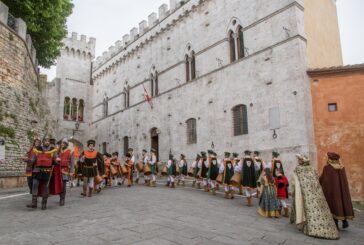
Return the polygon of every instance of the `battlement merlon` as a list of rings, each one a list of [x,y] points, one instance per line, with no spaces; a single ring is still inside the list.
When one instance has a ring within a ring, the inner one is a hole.
[[[88,41],[87,40],[87,36],[85,35],[80,35],[80,39],[78,39],[78,33],[76,32],[72,32],[71,37],[67,37],[63,39],[63,43],[64,43],[63,49],[74,50],[76,53],[79,49],[80,53],[84,52],[89,55],[89,53],[93,59],[95,57],[95,54],[96,38],[90,37]]]

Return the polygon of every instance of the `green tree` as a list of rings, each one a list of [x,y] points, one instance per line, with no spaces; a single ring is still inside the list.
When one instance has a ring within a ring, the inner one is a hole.
[[[63,38],[67,35],[66,19],[72,13],[73,5],[70,0],[0,0],[8,6],[11,14],[18,18],[22,18],[27,24],[27,32],[31,35],[34,46],[37,52],[37,56],[39,64],[44,67],[47,68],[55,64],[55,60],[59,56]]]

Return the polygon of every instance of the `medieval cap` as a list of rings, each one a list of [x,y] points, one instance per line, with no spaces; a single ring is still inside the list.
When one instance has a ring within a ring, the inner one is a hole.
[[[216,157],[217,155],[217,153],[213,151],[212,155]]]
[[[273,151],[272,154],[273,157],[277,157],[281,154],[276,151]]]
[[[261,155],[260,154],[260,152],[258,151],[254,151],[254,154],[257,156]]]
[[[185,155],[184,154],[180,154],[181,157],[184,158],[185,158]]]
[[[109,158],[111,158],[111,155],[108,153],[104,153],[104,157],[105,156]]]
[[[142,152],[147,153],[147,150],[145,149],[143,149]]]
[[[200,153],[202,157],[206,156],[206,152],[203,151],[201,152]]]
[[[249,150],[247,150],[245,151],[244,152],[245,155],[250,155],[251,153],[251,151]]]
[[[91,139],[87,141],[87,146],[91,145],[91,144],[95,146],[96,145],[96,141]]]
[[[133,151],[133,148],[128,148],[128,151]]]
[[[328,159],[332,160],[335,161],[336,161],[340,159],[340,155],[334,152],[329,152],[327,153]]]
[[[126,153],[126,155],[124,155],[128,158],[131,158],[132,157],[130,153]]]
[[[233,157],[236,158],[240,155],[237,153],[233,153]]]
[[[113,156],[119,156],[119,153],[117,152],[112,153]]]
[[[230,157],[231,153],[230,152],[226,152],[224,153],[225,157]]]
[[[202,155],[198,154],[197,153],[196,158],[201,158],[201,156]]]
[[[213,150],[209,150],[206,152],[210,155],[214,154],[213,153]]]
[[[297,159],[303,161],[303,163],[307,163],[306,164],[310,162],[307,156],[300,154],[296,154]]]
[[[56,139],[52,138],[49,139],[50,144],[56,144]]]

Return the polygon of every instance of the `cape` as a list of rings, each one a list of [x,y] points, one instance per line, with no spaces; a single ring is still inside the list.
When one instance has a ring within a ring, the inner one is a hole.
[[[351,197],[348,184],[345,168],[344,167],[338,168],[333,167],[333,166],[329,164],[324,167],[323,172],[320,178],[320,183],[322,187],[325,197],[330,208],[332,214],[334,218],[339,220],[352,219],[354,218],[354,214]]]

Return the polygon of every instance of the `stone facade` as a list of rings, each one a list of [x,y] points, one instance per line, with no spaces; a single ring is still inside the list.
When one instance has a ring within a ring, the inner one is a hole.
[[[364,85],[364,65],[359,65],[310,70],[309,71],[312,95],[315,135],[315,140],[317,147],[317,159],[319,172],[321,173],[323,168],[326,164],[327,160],[326,154],[330,151],[338,152],[341,156],[342,163],[345,167],[353,200],[364,201],[364,178],[362,174],[363,170],[362,162],[364,158],[363,148],[364,144],[364,101],[363,97]],[[330,103],[333,108],[328,108]]]
[[[8,26],[8,8],[0,1],[0,138],[5,139],[5,162],[0,163],[0,188],[4,188],[20,186],[24,185],[25,181],[24,175],[25,169],[25,164],[21,161],[21,157],[27,152],[35,135],[43,138],[44,132],[48,132],[50,135],[54,134],[52,126],[55,123],[49,119],[49,111],[39,89],[38,76],[35,51],[31,44],[31,39],[26,33],[26,27],[24,23],[21,19],[17,19],[14,26]],[[31,122],[33,121],[39,122],[32,128]]]
[[[132,28],[129,34],[125,35],[92,63],[92,74],[89,92],[86,124],[89,125],[86,135],[79,135],[80,141],[85,142],[86,138],[95,138],[100,150],[117,151],[124,153],[124,149],[131,145],[138,154],[143,149],[158,148],[159,160],[166,161],[170,152],[176,155],[183,152],[191,163],[197,152],[213,147],[220,156],[226,151],[242,153],[246,149],[261,151],[264,159],[269,161],[272,150],[279,150],[288,174],[296,167],[295,153],[305,153],[315,160],[315,149],[310,86],[307,71],[309,62],[307,34],[305,28],[305,1],[301,0],[244,1],[236,0],[196,0],[184,1],[170,0],[170,7],[163,5],[159,8],[159,14],[153,13],[148,16],[148,21],[141,21],[138,28]],[[247,114],[243,121],[248,131],[235,136],[233,114],[234,108],[243,104]],[[189,143],[187,137],[188,133],[187,122],[190,118],[196,121],[196,143]],[[83,66],[76,65],[72,62],[61,62],[60,67],[68,66],[69,72]],[[151,97],[152,106],[145,102],[144,87]],[[67,76],[66,68],[62,68],[56,79]],[[73,85],[66,85],[70,91],[75,89]],[[187,80],[186,72],[191,79]]]

